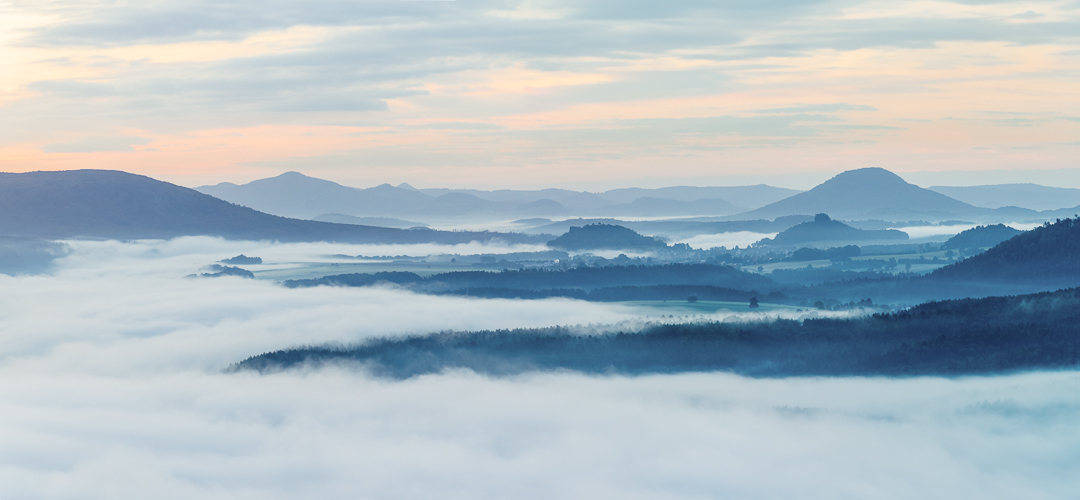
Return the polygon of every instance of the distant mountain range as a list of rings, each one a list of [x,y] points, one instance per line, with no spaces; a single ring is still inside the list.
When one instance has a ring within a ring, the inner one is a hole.
[[[396,186],[387,184],[365,189],[353,188],[289,171],[279,176],[239,185],[228,183],[198,187],[198,191],[234,203],[281,216],[310,219],[332,214],[367,217],[420,218],[435,220],[467,216],[493,218],[541,216],[558,217],[589,215],[648,217],[729,215],[785,198],[800,191],[762,185],[734,187],[678,187],[655,189],[621,189],[600,193],[580,192],[560,189],[483,191],[479,190],[417,189],[407,184]]]
[[[403,227],[392,221],[377,223],[376,218],[404,219],[435,223],[463,220],[501,220],[536,217],[557,218],[610,218],[715,217],[727,220],[770,220],[787,216],[804,216],[822,213],[847,221],[876,219],[887,221],[939,221],[960,219],[986,223],[1045,220],[1070,216],[1080,210],[1080,191],[1025,184],[923,189],[882,168],[868,168],[844,172],[806,192],[763,185],[730,187],[673,187],[653,189],[629,188],[593,193],[559,189],[527,190],[417,189],[407,184],[395,186],[387,184],[365,189],[354,188],[292,172],[239,185],[228,183],[200,187],[196,190],[239,205],[281,216],[352,223],[341,216],[366,218],[359,223]]]
[[[188,188],[125,172],[100,170],[79,170],[54,172],[0,173],[0,235],[54,239],[77,238],[140,239],[201,235],[219,236],[231,239],[292,241],[329,241],[359,243],[441,243],[452,244],[496,239],[512,243],[543,243],[548,237],[519,234],[398,229],[293,219],[268,214],[233,204]]]
[[[827,213],[835,219],[862,220],[909,221],[914,220],[939,221],[961,219],[992,223],[1030,220],[1038,221],[1071,216],[1080,211],[1080,206],[1041,211],[1013,206],[986,208],[969,204],[941,193],[910,184],[892,172],[879,168],[865,168],[842,173],[810,190],[751,211],[726,217],[731,220],[770,218],[789,215]],[[1022,197],[1021,192],[1004,186],[983,186],[967,194],[988,192],[980,188],[998,188],[1000,193],[1007,193],[1015,199]]]
[[[1020,207],[1036,210],[1054,210],[1080,206],[1080,189],[1050,187],[1033,184],[1003,184],[999,185],[989,185],[960,187],[933,186],[928,189],[975,206],[987,208]]]

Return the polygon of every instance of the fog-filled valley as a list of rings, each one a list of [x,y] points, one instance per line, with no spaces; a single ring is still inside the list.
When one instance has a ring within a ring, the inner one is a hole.
[[[495,1],[335,0],[51,0],[0,3],[0,500],[286,499],[351,500],[768,500],[1075,499],[1080,483],[1080,0],[722,1],[501,0]]]
[[[371,250],[340,244],[280,244],[183,237],[172,241],[68,241],[68,254],[54,261],[50,275],[0,277],[3,317],[0,496],[58,498],[219,498],[372,497],[539,498],[704,496],[865,498],[869,491],[879,498],[950,498],[975,494],[982,498],[1061,498],[1078,487],[1069,457],[1077,447],[1080,375],[1070,370],[958,378],[746,378],[720,371],[634,376],[556,371],[492,377],[456,369],[396,382],[372,375],[359,366],[333,365],[263,374],[224,371],[233,363],[260,352],[305,345],[352,345],[372,338],[392,338],[443,331],[567,325],[582,333],[611,327],[633,332],[650,323],[803,317],[807,312],[696,313],[681,318],[650,307],[559,299],[513,300],[420,295],[391,288],[322,287],[290,289],[266,280],[183,278],[194,268],[240,253],[261,256],[265,263]],[[865,313],[816,311],[839,318]]]
[[[768,218],[549,218],[495,222],[464,216],[420,227],[373,210],[316,221],[266,214],[182,187],[122,173],[83,171],[55,186],[35,175],[0,187],[15,196],[0,204],[6,236],[0,242],[0,378],[0,498],[253,498],[338,497],[559,498],[603,497],[878,498],[1057,498],[1077,488],[1072,457],[1080,431],[1078,300],[1080,221],[1057,212],[939,214],[904,212],[902,195],[885,210],[924,218],[843,218],[798,210]],[[924,205],[939,196],[872,170],[886,189],[915,192]],[[792,197],[761,205],[779,211]]]

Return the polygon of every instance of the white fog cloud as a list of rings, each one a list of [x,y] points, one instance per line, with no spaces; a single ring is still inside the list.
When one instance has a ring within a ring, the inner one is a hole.
[[[725,374],[602,377],[552,373],[493,379],[461,371],[391,383],[340,367],[266,375],[220,373],[227,364],[265,351],[292,346],[441,330],[635,322],[641,312],[619,306],[563,300],[525,301],[419,296],[396,290],[323,287],[291,290],[267,282],[234,278],[187,280],[189,266],[247,251],[243,244],[182,239],[169,242],[77,242],[52,276],[0,277],[0,498],[209,498],[525,498],[1064,498],[1080,488],[1074,451],[1080,444],[1080,374],[1069,372],[958,379],[905,379],[825,378],[757,380]],[[324,248],[284,245],[247,253],[303,258]]]

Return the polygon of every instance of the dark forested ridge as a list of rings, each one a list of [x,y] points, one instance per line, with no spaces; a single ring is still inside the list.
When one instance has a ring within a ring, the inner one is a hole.
[[[380,339],[349,348],[309,347],[271,352],[250,358],[234,366],[235,370],[271,371],[303,365],[343,362],[359,363],[379,376],[402,378],[460,368],[496,376],[539,370],[569,369],[590,373],[644,374],[695,371],[725,371],[760,377],[823,375],[901,376],[986,374],[1032,369],[1075,368],[1080,362],[1080,290],[1074,289],[1031,295],[933,302],[899,312],[848,319],[812,319],[749,323],[712,323],[657,325],[641,331],[580,335],[567,328],[527,329],[435,334],[395,339]]]
[[[642,287],[658,285],[700,285],[749,290],[753,289],[767,291],[776,288],[776,284],[768,278],[760,275],[742,272],[730,266],[703,264],[670,264],[655,266],[615,266],[595,268],[587,267],[558,270],[528,269],[497,272],[473,271],[443,273],[424,278],[413,273],[397,272],[334,275],[316,279],[286,281],[284,285],[294,288],[325,285],[338,286],[369,286],[379,282],[407,285],[417,291],[442,292],[450,290],[490,288],[530,291],[549,289],[576,289],[587,290],[609,287],[631,286]]]
[[[967,280],[991,280],[1009,283],[1038,283],[1062,286],[1077,286],[1080,279],[1080,219],[1066,218],[1015,236],[974,257],[936,270],[931,276],[936,279]]]
[[[331,241],[355,243],[441,243],[454,244],[497,239],[513,243],[538,243],[546,241],[545,237],[506,233],[409,230],[319,222],[278,217],[233,204],[187,188],[125,172],[100,170],[78,170],[53,172],[0,173],[0,235],[45,238],[105,238],[124,239],[167,238],[202,235],[219,236],[232,239],[293,241]]]

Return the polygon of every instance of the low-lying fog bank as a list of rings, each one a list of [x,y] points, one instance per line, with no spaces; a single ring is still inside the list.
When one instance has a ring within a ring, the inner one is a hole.
[[[548,373],[495,379],[460,371],[391,383],[337,368],[266,375],[221,373],[229,363],[271,349],[432,331],[639,322],[642,309],[568,300],[487,300],[416,295],[388,289],[324,287],[292,290],[266,282],[227,277],[214,280],[184,280],[191,267],[239,254],[267,256],[336,253],[325,248],[209,246],[195,238],[162,243],[75,242],[50,276],[0,277],[0,498],[253,498],[824,498],[1063,498],[1080,488],[1080,372],[1061,372],[960,379],[801,378],[757,380],[719,373],[626,377]]]

